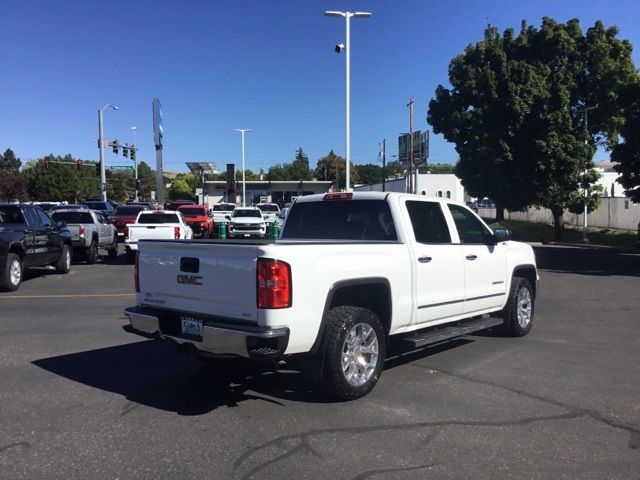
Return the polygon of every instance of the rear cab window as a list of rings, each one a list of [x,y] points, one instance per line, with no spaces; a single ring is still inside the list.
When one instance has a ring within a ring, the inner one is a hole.
[[[397,234],[390,208],[386,200],[363,200],[350,199],[346,200],[333,200],[296,203],[287,215],[287,219],[281,238],[286,239],[350,240],[361,241],[398,241]]]
[[[62,221],[68,224],[90,224],[94,223],[93,218],[89,212],[85,211],[72,211],[68,212],[54,212],[52,215],[52,219],[57,222]]]
[[[180,223],[180,220],[177,214],[173,213],[169,214],[165,213],[150,213],[146,214],[141,214],[138,220],[138,224],[151,224],[174,223]]]
[[[451,235],[442,208],[438,202],[419,201],[407,200],[406,206],[411,222],[416,242],[430,244],[451,244]]]

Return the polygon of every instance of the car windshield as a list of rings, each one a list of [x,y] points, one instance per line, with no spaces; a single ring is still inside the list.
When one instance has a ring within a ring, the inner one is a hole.
[[[140,215],[138,222],[140,224],[150,224],[173,223],[180,223],[177,214],[173,213],[150,213],[148,214]]]
[[[238,217],[248,217],[261,218],[262,216],[260,210],[256,209],[236,209],[233,213],[233,217],[237,218]]]
[[[383,200],[331,200],[297,203],[288,213],[286,223],[281,238],[296,239],[353,240],[378,241],[396,241],[397,237],[392,217],[388,203]]]
[[[11,206],[0,206],[0,224],[25,224],[25,220],[20,208]]]
[[[205,213],[203,209],[185,208],[180,208],[179,210],[185,217],[190,218],[205,216]]]
[[[278,212],[279,210],[278,206],[276,205],[267,204],[265,205],[258,205],[258,207],[261,211],[266,212]]]
[[[236,208],[234,204],[217,204],[213,206],[213,211],[232,211]]]
[[[94,223],[93,219],[91,215],[88,211],[73,211],[71,212],[54,212],[52,215],[52,219],[57,222],[59,221],[63,221],[68,224],[75,224]]]
[[[88,208],[98,210],[104,210],[109,209],[110,204],[102,202],[84,202],[83,205],[86,205]]]
[[[141,206],[124,206],[122,207],[118,207],[115,212],[115,215],[129,216],[133,216],[137,215],[140,211],[145,210],[145,207]]]

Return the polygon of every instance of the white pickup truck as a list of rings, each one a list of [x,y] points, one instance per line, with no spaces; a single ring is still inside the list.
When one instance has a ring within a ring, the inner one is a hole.
[[[137,217],[135,223],[126,225],[126,232],[125,245],[127,256],[129,263],[133,263],[135,258],[135,253],[138,249],[138,241],[143,240],[153,239],[156,240],[168,240],[191,239],[193,236],[193,231],[187,224],[181,212],[177,211],[150,211],[142,210]]]
[[[280,239],[273,241],[238,242],[232,241],[142,242],[135,272],[137,305],[124,310],[130,321],[127,331],[149,337],[168,339],[209,362],[228,357],[271,358],[304,354],[321,388],[332,397],[347,401],[365,395],[375,386],[382,372],[390,336],[397,336],[412,349],[495,326],[512,336],[527,335],[532,325],[538,276],[534,252],[529,245],[508,240],[507,230],[492,231],[474,212],[459,203],[416,195],[377,192],[316,194],[298,198],[291,208]]]

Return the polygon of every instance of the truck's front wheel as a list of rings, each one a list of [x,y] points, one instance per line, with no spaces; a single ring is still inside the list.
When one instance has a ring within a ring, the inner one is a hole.
[[[515,337],[526,335],[530,330],[532,326],[534,314],[534,291],[532,285],[526,278],[518,277],[513,277],[508,301],[503,311],[504,324],[503,325],[503,330],[506,335]]]
[[[330,310],[327,317],[324,341],[324,360],[323,369],[320,379],[320,387],[327,395],[340,400],[351,400],[359,398],[370,392],[376,384],[382,372],[386,353],[386,341],[384,329],[378,317],[371,311],[361,307],[341,306]]]

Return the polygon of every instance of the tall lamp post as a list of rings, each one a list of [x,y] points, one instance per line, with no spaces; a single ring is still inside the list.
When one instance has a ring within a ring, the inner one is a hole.
[[[243,207],[246,206],[245,200],[246,190],[245,167],[245,133],[253,130],[251,129],[233,129],[241,133],[242,151],[242,181],[243,185],[242,204]]]
[[[340,44],[336,45],[336,53],[340,53],[343,49],[346,50],[346,74],[345,79],[346,87],[345,104],[346,130],[345,134],[346,138],[346,183],[345,187],[347,192],[351,191],[350,182],[350,20],[352,17],[357,18],[367,18],[373,15],[369,12],[325,11],[324,16],[340,17],[344,17],[346,24],[346,36],[345,45]]]
[[[585,182],[584,193],[584,200],[583,223],[583,243],[589,243],[588,234],[588,219],[587,221],[588,213],[588,207],[587,202],[588,192],[586,184],[587,169],[586,167],[587,161],[585,160],[584,176],[583,181]],[[593,109],[597,108],[597,104],[596,106],[586,106],[578,111],[584,114],[584,129],[588,136],[589,135],[588,126],[588,112]],[[585,140],[585,143],[588,143],[588,140]]]
[[[104,160],[104,143],[103,120],[103,111],[108,108],[115,110],[119,110],[119,108],[110,104],[108,104],[98,110],[99,130],[99,135],[98,142],[99,150],[100,172],[101,179],[100,180],[100,187],[101,191],[102,199],[105,203],[107,201],[106,182],[106,172]]]
[[[135,202],[139,201],[138,177],[137,151],[136,144],[136,135],[137,125],[131,128],[133,135],[133,148],[132,152],[133,152],[134,168],[135,170],[134,175],[135,181],[134,179],[135,189]]]

